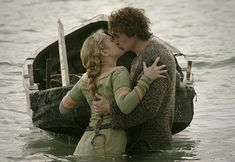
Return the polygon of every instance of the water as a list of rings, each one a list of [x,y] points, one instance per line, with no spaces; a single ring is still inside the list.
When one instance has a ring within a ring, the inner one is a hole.
[[[150,0],[129,0],[116,1],[82,0],[0,0],[0,119],[0,161],[90,161],[138,161],[142,162],[163,161],[235,161],[235,111],[234,107],[235,103],[235,29],[235,1],[231,0],[190,0],[157,0],[153,2]],[[72,144],[62,143],[39,129],[33,127],[31,120],[27,113],[25,93],[22,84],[22,68],[25,58],[29,57],[38,48],[57,37],[57,19],[60,18],[64,24],[65,31],[77,26],[86,20],[100,13],[108,14],[113,10],[129,5],[139,7],[143,7],[146,11],[146,15],[152,20],[151,28],[153,32],[161,38],[169,42],[178,48],[184,53],[188,55],[189,59],[193,61],[193,69],[196,82],[195,88],[198,94],[195,106],[195,116],[189,128],[174,136],[174,150],[167,152],[158,153],[148,156],[139,156],[126,158],[110,159],[106,158],[96,159],[76,159],[71,155],[76,145]]]

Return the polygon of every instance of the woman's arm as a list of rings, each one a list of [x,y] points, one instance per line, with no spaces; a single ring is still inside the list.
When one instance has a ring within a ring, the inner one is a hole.
[[[134,109],[142,99],[151,84],[153,80],[144,75],[143,75],[139,81],[137,85],[131,92],[131,89],[128,87],[122,87],[118,88],[115,92],[115,100],[121,112],[125,114],[128,114],[134,110]]]
[[[161,105],[161,103],[167,88],[167,84],[165,79],[160,79],[155,81],[154,81],[149,89],[146,94],[141,101],[130,114],[126,114],[122,113],[116,103],[112,102],[111,104],[110,102],[110,109],[112,116],[113,120],[112,121],[113,128],[119,128],[126,129],[137,125],[142,123],[156,115]]]
[[[60,103],[59,110],[61,114],[64,114],[70,111],[70,110],[75,108],[79,106],[79,102],[73,99],[70,95],[70,90],[66,95],[66,97],[65,95]]]
[[[121,87],[117,89],[116,90],[114,94],[115,94],[115,99],[117,104],[120,109],[121,112],[125,114],[128,114],[134,110],[134,109],[139,103],[142,99],[143,97],[146,93],[150,86],[153,81],[159,78],[164,78],[165,76],[161,75],[167,71],[165,70],[161,70],[165,67],[164,65],[158,66],[157,65],[159,58],[157,58],[151,66],[147,67],[145,63],[143,63],[144,75],[139,79],[137,84],[132,91],[131,91],[130,87]],[[118,85],[120,85],[120,81],[121,83],[126,82],[130,82],[130,80],[124,80],[130,77],[124,77],[123,75],[129,75],[124,73],[122,76],[121,76],[117,76],[121,78],[122,79],[118,79],[118,83],[117,84],[114,80],[114,86],[115,88],[115,83]]]
[[[84,84],[82,84],[82,77],[66,95],[65,95],[60,103],[59,110],[61,114],[64,114],[70,111],[75,108],[79,107],[79,106],[85,99],[85,98],[81,90],[81,86],[84,86]]]

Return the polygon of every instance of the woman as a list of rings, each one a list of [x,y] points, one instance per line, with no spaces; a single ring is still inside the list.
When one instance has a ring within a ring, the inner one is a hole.
[[[62,100],[59,108],[61,113],[65,113],[74,108],[78,107],[87,101],[91,108],[91,116],[89,125],[78,144],[74,153],[74,155],[83,156],[118,156],[125,152],[125,148],[127,140],[125,131],[121,129],[112,130],[111,122],[112,118],[110,114],[102,116],[96,114],[92,105],[92,101],[95,97],[95,93],[98,93],[102,95],[107,96],[110,101],[115,101],[119,107],[121,112],[127,114],[131,112],[143,97],[153,80],[160,78],[165,78],[162,74],[166,72],[166,70],[162,70],[165,66],[156,66],[159,59],[156,59],[152,66],[148,67],[143,62],[144,69],[144,73],[135,88],[131,92],[130,86],[130,82],[128,70],[122,66],[116,66],[117,60],[124,53],[112,40],[112,38],[101,30],[99,30],[86,39],[81,50],[81,58],[83,65],[86,69],[86,72],[73,88],[67,94]]]

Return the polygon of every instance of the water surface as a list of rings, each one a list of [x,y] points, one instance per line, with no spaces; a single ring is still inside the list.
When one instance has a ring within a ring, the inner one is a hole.
[[[111,0],[108,1],[84,0],[0,0],[0,119],[0,161],[104,161],[138,161],[142,162],[159,161],[235,161],[235,111],[234,107],[235,103],[235,45],[235,1],[231,0],[193,0],[189,1],[185,0],[157,0],[153,2],[152,0],[128,0],[117,1]],[[184,53],[188,55],[189,59],[193,61],[193,70],[196,83],[195,88],[197,92],[197,102],[195,102],[195,116],[189,128],[174,136],[174,149],[171,151],[158,153],[147,156],[139,156],[126,158],[108,159],[77,159],[71,155],[76,145],[73,141],[71,144],[61,142],[37,128],[34,128],[28,115],[25,94],[22,84],[22,66],[25,59],[33,54],[35,50],[53,40],[57,37],[57,19],[60,18],[64,24],[65,31],[69,31],[72,28],[79,25],[94,16],[101,13],[108,14],[113,10],[128,5],[145,8],[147,16],[151,19],[151,28],[154,33],[178,48]]]

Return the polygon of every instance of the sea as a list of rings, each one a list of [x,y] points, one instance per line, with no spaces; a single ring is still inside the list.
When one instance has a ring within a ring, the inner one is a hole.
[[[0,162],[37,162],[66,161],[89,162],[123,162],[127,161],[148,162],[174,162],[199,161],[206,162],[210,161],[215,162],[235,162],[235,0],[163,0],[109,0],[0,0]],[[197,96],[194,100],[194,117],[190,125],[183,131],[173,136],[173,150],[160,152],[149,155],[144,155],[124,156],[116,158],[101,157],[99,158],[79,158],[72,155],[77,143],[66,142],[62,142],[46,132],[34,126],[27,110],[26,94],[23,85],[22,77],[23,65],[26,58],[34,55],[36,50],[46,45],[53,40],[57,39],[57,22],[59,18],[62,21],[66,32],[80,25],[98,14],[105,14],[109,15],[112,11],[127,6],[137,7],[145,9],[145,14],[151,19],[151,31],[157,36],[176,47],[192,61],[192,70],[194,75],[195,85]]]

